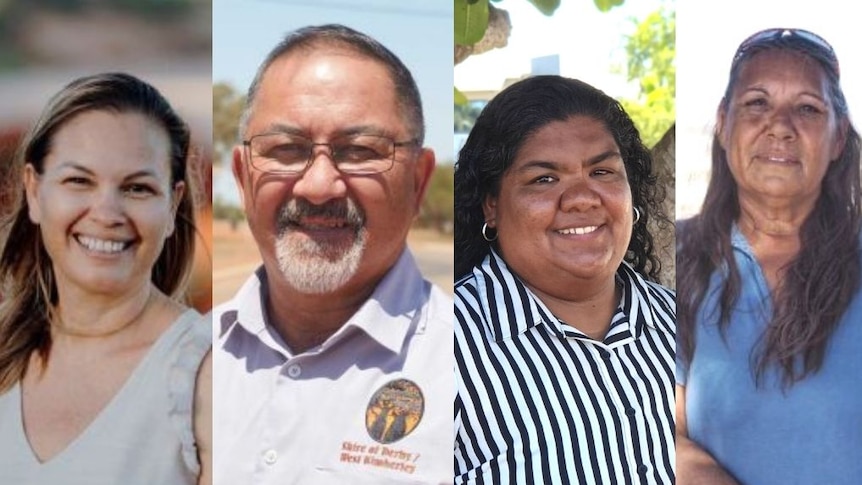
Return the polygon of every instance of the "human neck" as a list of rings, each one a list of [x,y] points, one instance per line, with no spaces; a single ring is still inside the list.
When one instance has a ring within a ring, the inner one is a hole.
[[[329,294],[311,295],[298,292],[291,286],[276,276],[268,280],[268,293],[266,297],[267,311],[270,321],[292,352],[299,354],[321,344],[345,324],[369,298],[379,282],[380,278],[362,285],[352,282]]]
[[[807,218],[813,211],[816,199],[799,203],[788,203],[784,201],[778,201],[763,199],[754,200],[741,196],[739,201],[740,207],[739,225],[742,231],[749,239],[762,237],[775,238],[798,237],[801,228]]]
[[[755,258],[760,266],[769,289],[774,292],[780,288],[784,273],[801,249],[801,228],[813,210],[814,201],[807,205],[779,206],[771,206],[766,204],[746,203],[746,199],[740,199],[740,216],[738,222],[740,230],[744,235]]]
[[[618,306],[621,296],[614,276],[609,279],[604,278],[599,281],[591,281],[586,284],[570,284],[557,287],[566,288],[576,288],[576,290],[564,293],[543,291],[536,286],[527,285],[555,316],[597,341],[602,341],[609,330],[612,318]]]
[[[147,312],[157,301],[159,293],[149,282],[138,290],[122,296],[93,295],[80,291],[58,287],[59,303],[55,308],[51,323],[52,338],[56,340],[65,338],[80,339],[102,339],[114,336],[137,326]]]

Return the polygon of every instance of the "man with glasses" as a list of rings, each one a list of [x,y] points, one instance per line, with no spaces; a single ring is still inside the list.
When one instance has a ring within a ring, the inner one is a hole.
[[[451,483],[453,438],[451,401],[454,397],[452,299],[422,278],[405,243],[408,231],[421,203],[435,163],[433,151],[422,147],[424,124],[418,89],[409,71],[393,53],[368,36],[337,24],[300,29],[288,35],[264,60],[250,88],[240,128],[242,143],[233,150],[233,170],[263,263],[232,300],[214,309],[217,343],[214,352],[215,483]]]

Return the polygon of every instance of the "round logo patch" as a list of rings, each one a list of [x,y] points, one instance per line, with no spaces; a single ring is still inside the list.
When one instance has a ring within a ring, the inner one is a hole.
[[[387,444],[395,442],[410,434],[416,427],[422,418],[424,411],[424,398],[420,388],[412,381],[405,379],[398,379],[389,382],[376,391],[370,400],[366,412],[366,427],[370,437],[380,444]]]

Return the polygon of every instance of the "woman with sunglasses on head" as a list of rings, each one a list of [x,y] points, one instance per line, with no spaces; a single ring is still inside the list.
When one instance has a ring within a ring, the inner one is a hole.
[[[677,476],[679,484],[862,484],[862,299],[860,295],[862,206],[860,179],[860,137],[852,125],[840,83],[838,59],[827,42],[812,32],[792,29],[771,29],[753,35],[738,48],[731,67],[729,83],[718,110],[712,150],[712,173],[701,213],[677,226],[678,317],[677,390]]]
[[[207,354],[211,344],[211,326],[181,301],[192,262],[195,232],[187,166],[190,142],[189,129],[155,88],[128,74],[99,74],[75,80],[55,95],[24,140],[14,162],[24,185],[9,219],[1,228],[5,238],[0,245],[0,280],[4,297],[0,312],[0,483],[33,484],[80,483],[90,485],[177,485],[209,483],[211,376]]]

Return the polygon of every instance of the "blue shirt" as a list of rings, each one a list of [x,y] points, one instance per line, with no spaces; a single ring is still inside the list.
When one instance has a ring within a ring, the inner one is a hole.
[[[740,272],[741,293],[731,314],[724,338],[718,328],[718,300],[722,278],[715,272],[696,320],[696,349],[689,368],[677,360],[677,383],[686,387],[686,417],[689,437],[699,444],[744,485],[779,484],[803,484],[862,485],[862,295],[856,294],[829,342],[822,369],[782,392],[780,372],[776,369],[767,370],[760,388],[756,386],[751,363],[754,349],[771,319],[771,301],[764,275],[745,237],[735,228],[731,238],[735,260]]]

